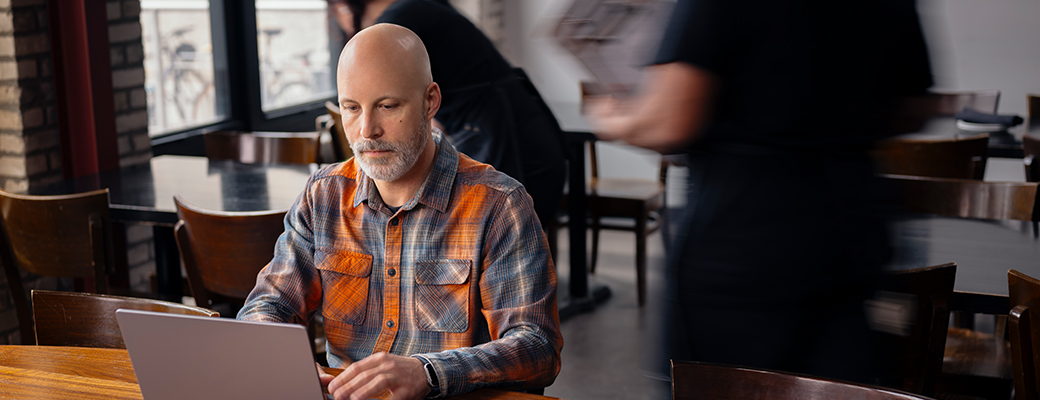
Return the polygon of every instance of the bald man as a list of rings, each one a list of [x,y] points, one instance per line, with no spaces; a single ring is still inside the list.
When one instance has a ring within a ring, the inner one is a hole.
[[[322,381],[337,399],[366,399],[387,390],[397,399],[452,396],[487,387],[519,389],[549,386],[559,372],[562,343],[556,301],[556,277],[546,242],[528,194],[517,181],[456,151],[430,123],[442,101],[439,86],[432,81],[428,57],[421,40],[405,27],[381,23],[364,30],[349,41],[341,55],[337,79],[343,126],[356,157],[315,172],[285,219],[285,229],[276,246],[273,260],[258,274],[257,283],[239,314],[238,319],[306,324],[317,311],[324,317],[329,366],[347,368],[336,378],[322,374]]]

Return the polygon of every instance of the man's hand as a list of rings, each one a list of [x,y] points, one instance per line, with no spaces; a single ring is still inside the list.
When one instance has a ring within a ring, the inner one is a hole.
[[[427,382],[422,362],[417,358],[399,356],[386,353],[376,353],[347,367],[341,374],[334,378],[326,374],[320,374],[323,385],[328,381],[328,391],[338,400],[364,400],[376,396],[385,390],[391,392],[395,400],[415,400],[424,398],[431,390]]]

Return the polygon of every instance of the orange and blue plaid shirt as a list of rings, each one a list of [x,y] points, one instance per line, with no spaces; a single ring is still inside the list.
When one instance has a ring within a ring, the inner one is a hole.
[[[272,261],[258,274],[257,283],[237,317],[241,319],[305,324],[319,310],[324,319],[329,364],[335,367],[381,352],[417,357],[433,364],[443,397],[487,387],[524,388],[551,385],[559,371],[562,340],[557,309],[555,270],[529,195],[517,181],[456,151],[438,132],[432,136],[438,147],[433,169],[415,196],[395,212],[383,203],[377,189],[353,159],[316,171],[285,218],[285,231],[278,240]]]

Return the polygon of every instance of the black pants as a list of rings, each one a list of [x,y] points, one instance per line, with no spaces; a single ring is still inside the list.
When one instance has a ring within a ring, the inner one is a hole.
[[[879,274],[890,253],[885,224],[875,202],[873,173],[869,160],[861,154],[741,154],[695,153],[691,155],[690,199],[670,268],[672,318],[670,327],[673,343],[667,351],[667,357],[789,371],[864,382],[870,380],[878,361],[872,348],[874,335],[867,328],[862,301],[872,294]]]

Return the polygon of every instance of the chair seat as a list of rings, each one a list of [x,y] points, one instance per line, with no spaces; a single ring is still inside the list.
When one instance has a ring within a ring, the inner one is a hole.
[[[942,371],[945,374],[984,376],[1003,379],[1012,379],[1012,371],[1010,341],[996,338],[993,334],[961,328],[949,328],[947,335],[947,343],[944,355]]]

